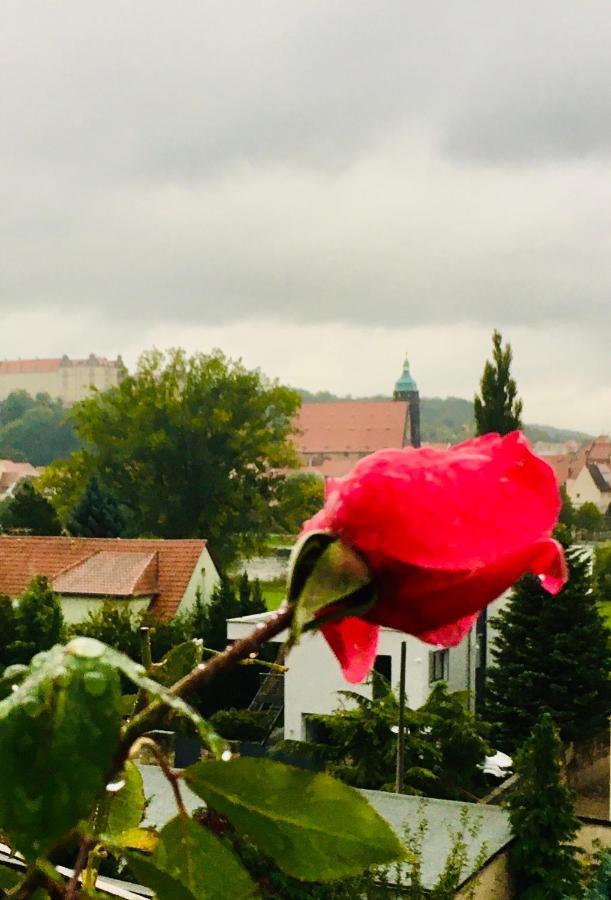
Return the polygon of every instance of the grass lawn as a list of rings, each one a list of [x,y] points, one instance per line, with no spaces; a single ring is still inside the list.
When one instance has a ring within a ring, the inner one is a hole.
[[[268,610],[273,610],[277,609],[286,596],[286,585],[284,581],[271,581],[269,582],[261,582],[261,588]]]

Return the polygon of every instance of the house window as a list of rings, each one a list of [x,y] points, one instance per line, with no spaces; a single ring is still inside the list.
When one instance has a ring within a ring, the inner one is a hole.
[[[442,650],[431,651],[429,655],[429,683],[431,684],[442,680],[447,681],[449,674],[449,649],[440,649]]]

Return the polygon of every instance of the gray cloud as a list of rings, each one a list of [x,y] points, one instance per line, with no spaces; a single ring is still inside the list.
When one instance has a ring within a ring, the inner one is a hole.
[[[582,350],[589,340],[602,371],[609,364],[599,336],[611,327],[611,218],[611,63],[606,1],[538,0],[500,6],[481,0],[415,2],[391,0],[373,6],[369,0],[229,0],[225,2],[110,0],[102,4],[86,0],[4,0],[0,34],[0,307],[24,312],[57,344],[65,332],[51,323],[69,318],[77,335],[108,321],[126,341],[161,322],[194,329],[264,318],[274,322],[342,322],[401,329],[430,326],[537,327],[543,343],[555,326],[573,330]]]

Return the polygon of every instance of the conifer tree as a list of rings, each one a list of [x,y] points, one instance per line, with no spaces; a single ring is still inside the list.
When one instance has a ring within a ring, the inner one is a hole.
[[[522,400],[518,399],[516,383],[510,374],[512,352],[509,343],[502,347],[502,335],[495,329],[492,338],[493,346],[493,360],[486,362],[480,384],[481,396],[474,397],[474,411],[477,435],[481,435],[492,432],[506,434],[521,427]]]
[[[581,896],[580,869],[576,856],[577,850],[571,843],[580,828],[580,823],[574,813],[572,792],[561,781],[561,742],[550,715],[545,713],[534,727],[531,735],[517,756],[516,771],[519,777],[518,789],[509,798],[510,819],[515,840],[510,851],[510,865],[514,882],[515,896],[525,900],[559,900]]]
[[[96,477],[91,476],[67,526],[70,533],[76,536],[96,538],[109,538],[122,536],[125,530],[125,521],[115,497],[104,489]]]
[[[61,525],[52,505],[35,487],[30,479],[24,479],[18,485],[11,500],[3,508],[2,527],[7,531],[21,531],[34,535],[55,536],[61,534]]]
[[[28,663],[35,654],[49,649],[61,641],[64,627],[64,619],[58,598],[49,585],[47,578],[43,576],[36,576],[31,582],[23,595],[18,602],[15,613],[15,624],[16,640],[6,648],[10,663]]]
[[[611,705],[611,653],[608,633],[593,596],[589,561],[578,547],[566,550],[569,573],[568,583],[555,598],[547,594],[536,577],[528,575],[519,582],[508,605],[495,619],[497,637],[493,653],[493,666],[488,673],[485,712],[499,748],[511,752],[527,738],[543,710],[551,712],[564,741],[580,741],[595,736],[605,728]]]

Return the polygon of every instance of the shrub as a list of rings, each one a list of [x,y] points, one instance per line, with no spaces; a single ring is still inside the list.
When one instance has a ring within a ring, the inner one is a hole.
[[[219,734],[227,740],[237,740],[259,742],[266,738],[269,730],[270,720],[270,713],[260,710],[238,709],[232,708],[218,710],[211,718],[211,723]]]

